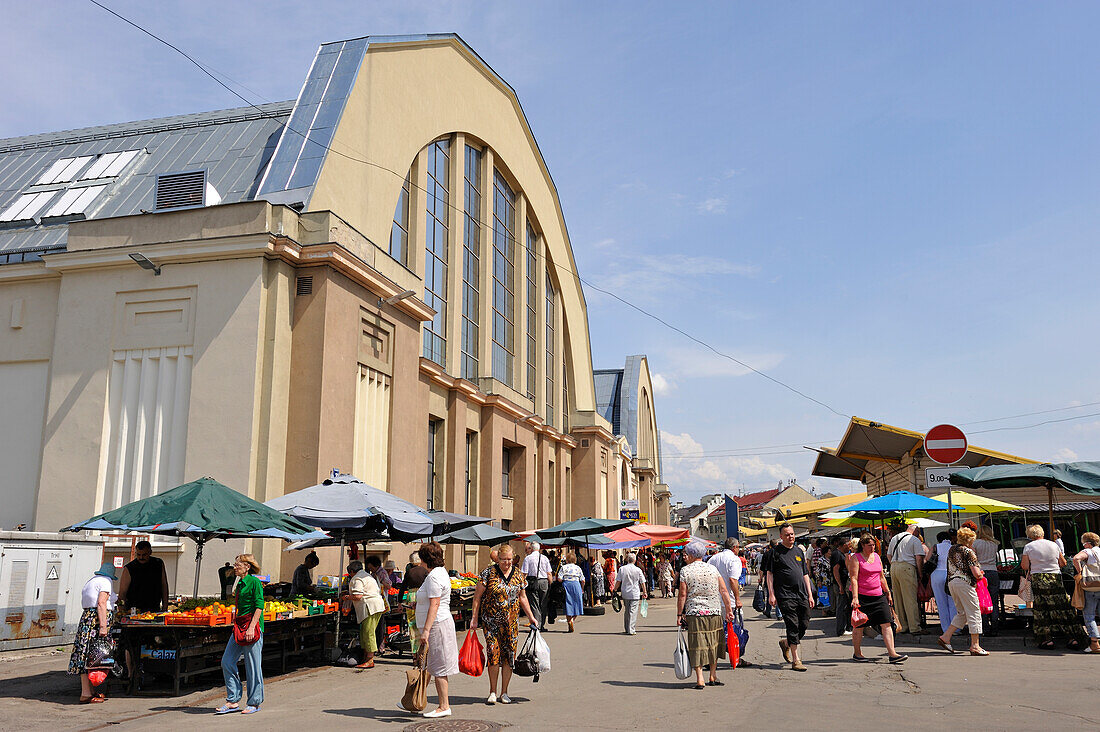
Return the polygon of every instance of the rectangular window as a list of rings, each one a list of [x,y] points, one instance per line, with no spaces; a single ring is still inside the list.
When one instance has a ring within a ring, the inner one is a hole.
[[[492,377],[512,387],[514,383],[514,292],[515,194],[499,172],[494,171],[493,259],[493,290]]]
[[[548,523],[552,525],[559,523],[555,513],[557,476],[555,468],[555,463],[549,460],[548,469],[548,477],[547,488],[549,496],[548,507]]]
[[[569,407],[567,378],[564,360],[563,361],[562,388],[561,415],[562,415],[562,431],[567,433],[570,429],[569,420]]]
[[[441,422],[438,420],[429,420],[428,427],[428,460],[427,469],[426,506],[427,510],[433,510],[435,506],[437,440],[439,429]]]
[[[423,356],[445,366],[445,358],[447,311],[447,284],[449,200],[448,184],[450,163],[449,152],[449,141],[445,139],[434,142],[427,149],[427,178],[425,231],[425,262],[424,267],[425,303],[437,312],[432,321],[424,325],[424,339]]]
[[[481,166],[482,152],[478,149],[467,145],[465,163],[464,221],[463,299],[461,348],[461,377],[472,380],[478,377],[478,361],[480,310],[480,254]]]
[[[477,443],[477,433],[473,432],[467,432],[466,439],[465,493],[464,510],[465,514],[472,514],[475,509],[475,489],[474,485],[476,477]]]
[[[537,367],[536,368],[537,354],[536,336],[537,330],[537,292],[535,276],[536,266],[535,246],[536,238],[533,227],[528,223],[526,234],[526,250],[527,324],[526,335],[527,355],[527,397],[534,400],[536,391]]]
[[[546,337],[545,357],[546,381],[546,414],[547,424],[554,425],[554,406],[555,342],[556,306],[556,295],[551,277],[548,270],[546,277],[545,313],[546,321],[545,333]]]
[[[380,490],[388,490],[388,439],[390,431],[390,377],[374,369],[360,365],[357,387],[353,463],[353,473],[369,485]]]
[[[512,460],[512,450],[507,447],[502,447],[502,472],[501,495],[506,498],[510,498],[510,483],[509,483]]]
[[[396,206],[391,229],[391,235],[389,251],[390,256],[408,267],[408,248],[410,205],[411,173],[405,177]]]
[[[163,347],[116,351],[113,356],[108,385],[104,441],[105,451],[102,469],[103,491],[101,509],[107,511],[183,484],[193,356],[191,347]]]

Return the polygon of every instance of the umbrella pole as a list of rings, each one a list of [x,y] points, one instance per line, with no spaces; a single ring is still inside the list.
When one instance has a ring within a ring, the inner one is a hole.
[[[346,534],[346,530],[342,530],[339,548],[339,561],[337,575],[338,579],[337,596],[337,602],[340,603],[340,588],[342,584],[341,580],[343,573],[343,563]],[[336,615],[335,648],[337,656],[339,657],[341,620],[342,614],[338,608]]]
[[[1053,491],[1053,486],[1047,485],[1048,495],[1048,517],[1050,534],[1053,541],[1054,532],[1055,528],[1054,524],[1053,509],[1054,502]]]
[[[199,581],[203,551],[205,539],[197,539],[196,560],[195,574],[193,590],[193,598],[198,598],[199,585]]]

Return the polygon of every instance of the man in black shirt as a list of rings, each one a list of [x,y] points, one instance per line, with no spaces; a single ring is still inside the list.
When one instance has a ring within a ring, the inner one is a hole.
[[[798,647],[808,628],[810,611],[814,605],[810,584],[808,562],[803,550],[794,544],[795,532],[792,524],[786,523],[780,527],[780,543],[771,550],[766,561],[766,571],[769,602],[781,610],[786,629],[786,638],[779,641],[785,660],[791,661],[793,671],[806,671],[798,655]]]
[[[138,541],[135,547],[135,559],[124,566],[120,579],[119,592],[119,602],[136,611],[157,613],[167,609],[168,601],[168,584],[164,562],[160,559],[153,556],[150,542],[146,540]]]
[[[836,623],[835,630],[835,635],[839,637],[851,632],[851,612],[849,588],[849,575],[846,564],[846,560],[850,553],[850,537],[835,537],[830,559]]]

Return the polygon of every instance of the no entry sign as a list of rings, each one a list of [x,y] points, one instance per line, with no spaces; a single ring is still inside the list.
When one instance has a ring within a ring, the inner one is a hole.
[[[942,424],[934,427],[927,432],[924,441],[925,452],[929,458],[938,463],[945,465],[951,465],[961,460],[967,451],[968,444],[964,434],[957,426]]]

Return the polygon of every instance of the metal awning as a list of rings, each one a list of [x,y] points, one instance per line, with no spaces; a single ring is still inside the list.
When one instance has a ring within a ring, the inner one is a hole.
[[[912,457],[922,450],[924,433],[913,431],[853,416],[841,441],[836,449],[824,448],[819,449],[812,475],[857,480],[863,477],[868,462],[877,462],[898,465],[907,457]],[[958,465],[968,467],[1009,464],[1034,464],[1034,460],[971,445]],[[933,467],[934,463],[930,461],[926,467]]]
[[[1095,511],[1100,511],[1100,503],[1092,502],[1067,502],[1054,504],[1053,509],[1054,513],[1075,513]],[[1019,510],[1011,511],[1004,513],[1047,513],[1049,508],[1047,504],[1021,504]]]

